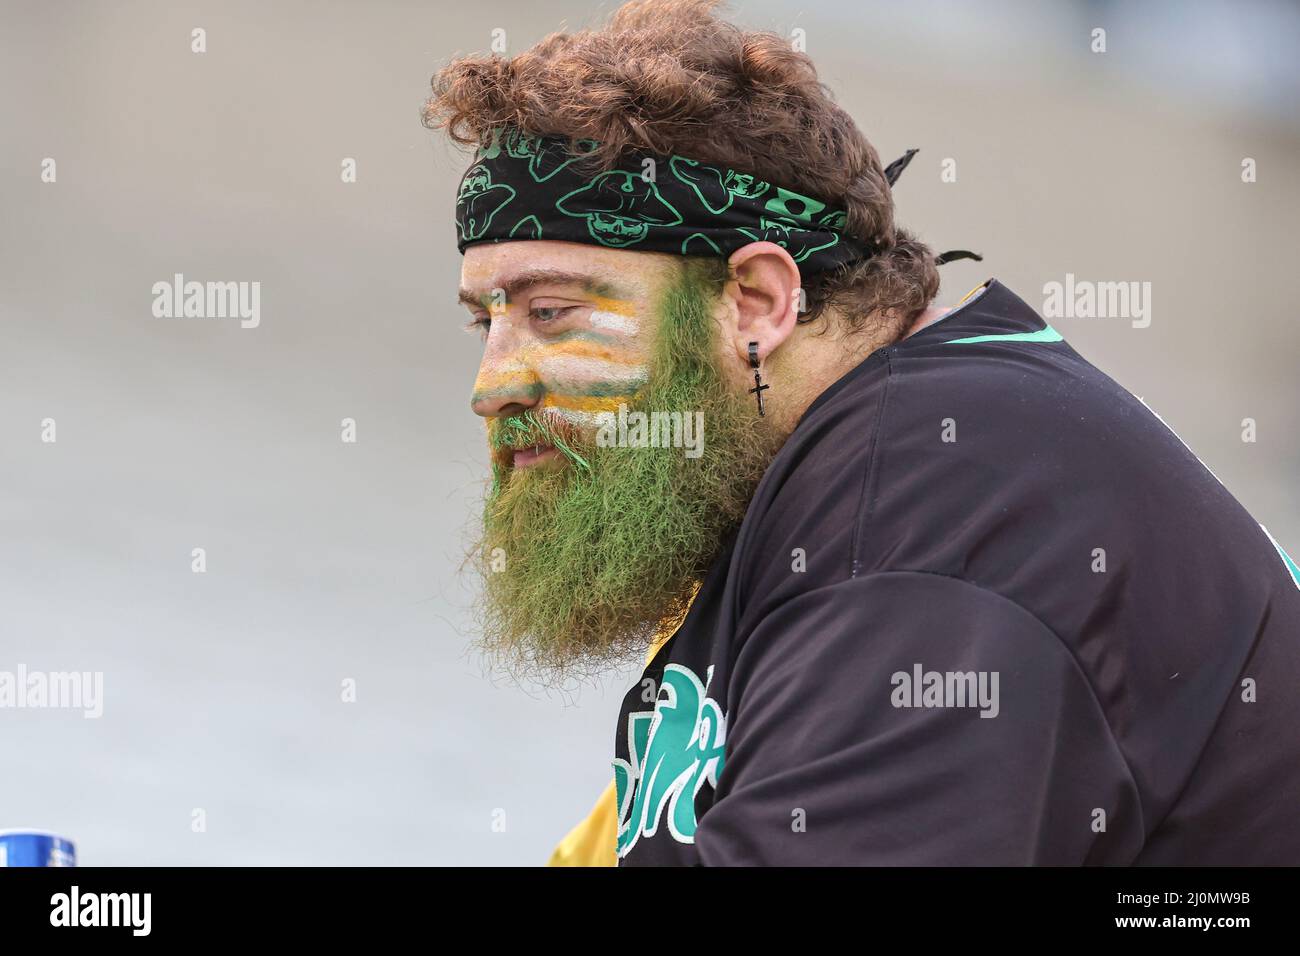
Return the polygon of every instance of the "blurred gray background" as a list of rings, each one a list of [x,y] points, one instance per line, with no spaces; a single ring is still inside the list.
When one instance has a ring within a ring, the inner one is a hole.
[[[482,427],[467,405],[481,346],[453,301],[460,266],[451,214],[455,184],[466,162],[418,122],[430,74],[455,53],[487,50],[498,27],[515,53],[557,28],[591,23],[615,5],[583,2],[1,2],[0,58],[0,669],[103,671],[103,718],[56,710],[0,710],[0,827],[46,827],[76,840],[83,864],[538,864],[608,781],[615,716],[630,670],[566,691],[545,691],[493,677],[468,649],[472,582],[457,573],[486,472]],[[975,248],[987,258],[944,267],[943,305],[995,275],[1041,310],[1046,281],[1151,281],[1152,325],[1139,330],[1123,319],[1053,319],[1074,346],[1158,411],[1283,545],[1300,554],[1296,212],[1300,207],[1300,16],[1294,3],[764,2],[733,3],[732,17],[749,27],[805,31],[808,53],[887,162],[911,146],[922,150],[895,190],[901,219],[937,248]],[[154,319],[152,285],[181,272],[189,279],[262,282],[261,327],[243,330],[236,319]],[[191,573],[192,548],[207,549],[207,574]],[[342,418],[357,420],[357,444],[340,442]],[[340,182],[343,158],[357,159],[358,182]],[[207,53],[190,52],[193,28],[207,30]],[[940,182],[940,161],[955,159],[958,182]],[[1107,52],[1090,52],[1093,28],[1106,29]],[[57,183],[40,181],[44,158],[57,160]],[[57,420],[57,443],[40,441],[44,418]],[[1240,180],[1245,157],[1257,161],[1258,182]],[[1257,420],[1258,441],[1240,440],[1245,417]],[[340,701],[343,680],[356,680],[357,702]],[[194,809],[206,812],[206,833],[191,830]]]

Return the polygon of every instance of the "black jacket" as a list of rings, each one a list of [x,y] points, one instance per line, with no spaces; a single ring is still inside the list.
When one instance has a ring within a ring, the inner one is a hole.
[[[819,396],[768,469],[740,529],[705,581],[685,621],[625,698],[616,738],[621,864],[1300,864],[1300,570],[1157,415],[1082,358],[1005,286],[992,279],[975,298],[910,338],[876,352]]]

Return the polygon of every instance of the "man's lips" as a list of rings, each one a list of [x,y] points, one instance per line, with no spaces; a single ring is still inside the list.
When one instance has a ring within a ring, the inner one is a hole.
[[[557,449],[549,444],[542,443],[524,448],[516,449],[513,453],[513,466],[517,468],[528,467],[553,458],[558,454]]]

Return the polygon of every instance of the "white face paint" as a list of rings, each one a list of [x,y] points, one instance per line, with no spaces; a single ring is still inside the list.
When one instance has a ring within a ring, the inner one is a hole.
[[[590,322],[593,328],[615,331],[627,334],[635,334],[640,327],[636,319],[630,316],[608,311],[593,311],[590,315]]]
[[[648,367],[644,364],[635,364],[584,356],[574,356],[562,354],[544,354],[534,361],[534,366],[545,381],[556,383],[555,390],[563,394],[581,394],[582,389],[592,382],[622,386],[629,395],[643,385],[648,375]]]
[[[601,414],[608,414],[604,412],[579,410],[560,406],[546,406],[541,410],[544,416],[550,415],[567,422],[577,427],[594,431],[602,423]]]

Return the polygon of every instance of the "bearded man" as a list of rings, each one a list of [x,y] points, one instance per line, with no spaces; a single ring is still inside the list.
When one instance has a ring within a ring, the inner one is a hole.
[[[773,34],[746,32],[717,18],[708,0],[629,3],[601,30],[552,35],[521,55],[460,58],[435,75],[424,122],[477,149],[456,196],[463,301],[485,344],[471,406],[487,420],[492,472],[482,534],[484,646],[515,665],[566,672],[649,651],[643,679],[628,692],[616,730],[612,790],[581,834],[622,864],[1065,864],[1300,863],[1300,571],[1156,415],[1083,359],[1013,291],[991,278],[951,310],[934,307],[941,257],[896,224],[891,186],[911,154],[888,167],[819,82],[810,60]]]

